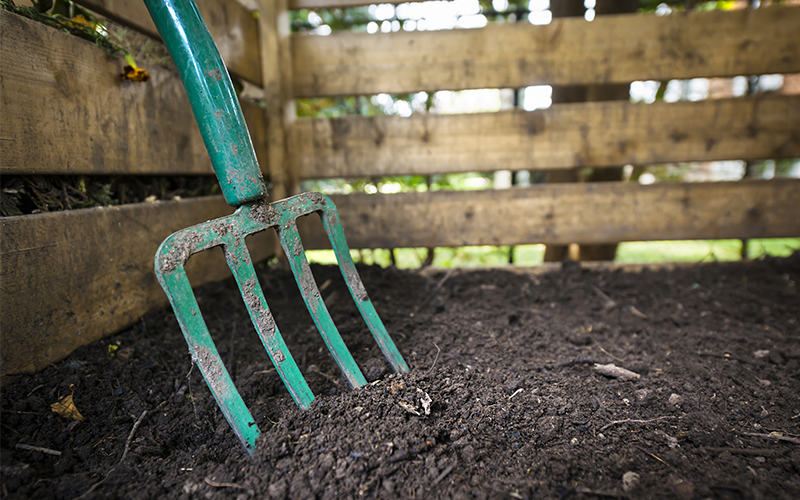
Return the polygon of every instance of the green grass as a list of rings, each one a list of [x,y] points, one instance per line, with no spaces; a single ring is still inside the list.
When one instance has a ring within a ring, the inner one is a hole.
[[[619,245],[615,261],[632,263],[673,262],[730,261],[741,260],[742,240],[696,240],[694,241],[671,241],[631,242],[623,243]],[[800,238],[782,238],[780,239],[754,239],[748,241],[747,256],[751,259],[756,259],[767,255],[771,256],[786,257],[800,248]]]
[[[634,263],[724,261],[740,260],[741,248],[741,240],[697,240],[695,241],[661,241],[620,243],[615,262]],[[456,248],[440,247],[434,250],[433,267],[457,267],[498,266],[508,264],[510,247],[506,246],[473,246]],[[755,259],[767,256],[785,257],[800,249],[800,238],[781,238],[779,239],[754,239],[748,241],[748,258]],[[545,245],[520,245],[513,248],[515,265],[530,266],[542,264]],[[396,267],[403,269],[419,268],[427,255],[426,248],[395,248]],[[356,262],[387,267],[391,265],[390,251],[386,249],[362,250],[351,250],[351,254]],[[307,254],[310,262],[324,264],[337,264],[332,250],[309,250]]]

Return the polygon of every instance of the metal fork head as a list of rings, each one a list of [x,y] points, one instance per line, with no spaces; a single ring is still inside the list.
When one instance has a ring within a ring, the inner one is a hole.
[[[242,205],[231,215],[196,225],[172,234],[161,245],[156,254],[154,267],[158,280],[169,299],[188,345],[192,360],[196,363],[223,413],[247,452],[252,455],[260,432],[223,363],[201,313],[183,267],[191,255],[221,245],[228,264],[237,283],[253,324],[273,364],[295,402],[303,409],[309,408],[314,397],[289,351],[269,309],[245,243],[246,236],[271,228],[275,229],[307,307],[328,348],[351,386],[355,388],[363,386],[366,380],[343,341],[323,301],[309,266],[296,224],[297,218],[314,213],[319,214],[336,256],[346,284],[373,336],[395,372],[405,372],[409,369],[388,333],[369,298],[352,260],[335,205],[327,196],[317,193],[304,193],[272,204],[262,201]]]

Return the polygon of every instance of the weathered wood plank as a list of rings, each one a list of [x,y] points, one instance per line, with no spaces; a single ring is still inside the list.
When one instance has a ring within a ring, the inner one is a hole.
[[[5,11],[0,11],[0,50],[4,56],[0,71],[0,103],[3,107],[0,125],[0,171],[5,174],[90,174],[103,175],[174,174],[209,174],[213,171],[183,88],[177,75],[158,67],[148,68],[151,78],[147,83],[134,83],[120,80],[121,62],[110,58],[93,44]],[[251,126],[256,132],[264,120],[263,113],[255,113],[250,104],[243,104]]]
[[[0,219],[0,290],[3,302],[0,317],[2,327],[0,376],[38,370],[65,357],[77,347],[116,332],[134,323],[149,309],[168,302],[153,273],[153,260],[158,245],[172,232],[191,225],[231,213],[233,209],[226,205],[221,195],[174,202],[148,203],[4,218]],[[215,249],[192,257],[186,268],[193,286],[225,278],[230,274],[221,251]],[[271,256],[274,233],[264,232],[247,241],[255,261]]]
[[[800,218],[796,202],[800,197],[800,180],[712,183],[666,183],[643,186],[633,183],[593,183],[540,185],[528,188],[476,191],[445,191],[383,195],[348,195],[331,197],[338,207],[350,248],[434,247],[439,246],[595,243],[648,240],[789,237],[800,236]],[[308,217],[306,248],[328,248],[327,241],[318,222]]]
[[[258,50],[258,35],[257,22],[252,13],[235,0],[196,0],[199,10],[211,33],[230,72],[235,75],[257,85],[261,83],[260,61]],[[158,33],[143,2],[139,0],[76,0],[77,3],[117,22],[160,40]]]
[[[271,196],[275,199],[281,199],[297,193],[299,189],[299,180],[290,160],[292,152],[288,147],[288,129],[296,118],[295,104],[291,94],[292,80],[290,54],[290,29],[289,16],[286,0],[261,0],[259,23],[261,35],[262,79],[264,83],[264,96],[267,120],[266,135],[268,157],[267,164],[272,186]]]
[[[765,97],[653,104],[614,102],[563,104],[532,112],[516,111],[459,115],[414,115],[408,119],[395,116],[297,120],[293,126],[291,136],[292,159],[302,178],[381,176],[414,174],[421,175],[506,169],[515,170],[536,170],[692,161],[800,157],[800,96],[763,96]]]
[[[591,23],[579,18],[555,19],[550,25],[538,26],[521,23],[492,24],[480,29],[423,32],[367,33],[337,32],[325,37],[304,34],[293,36],[294,97],[304,97],[486,88],[516,88],[540,84],[579,84],[624,83],[637,80],[705,77],[800,72],[800,7],[771,7],[751,10],[692,12],[668,15],[638,14],[600,16]]]

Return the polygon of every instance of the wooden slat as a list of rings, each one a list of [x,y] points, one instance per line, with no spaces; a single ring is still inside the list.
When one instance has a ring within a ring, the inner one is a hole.
[[[554,105],[549,109],[530,112],[516,111],[459,115],[415,115],[407,119],[395,116],[299,120],[293,124],[291,146],[295,167],[303,178],[382,176],[414,174],[423,175],[473,171],[547,169],[712,160],[800,157],[800,96],[764,96],[766,97],[670,103],[636,104],[621,101]]]
[[[92,43],[7,12],[0,10],[0,50],[4,56],[0,71],[0,102],[3,106],[0,124],[0,171],[5,174],[95,174],[99,175],[170,174],[212,174],[211,165],[178,75],[157,67],[148,68],[151,78],[145,84],[120,81],[121,62],[110,58]],[[256,112],[251,104],[243,104],[254,132],[263,126],[263,112]]]
[[[380,248],[491,245],[594,243],[649,240],[790,237],[800,236],[800,219],[796,202],[800,197],[800,180],[711,183],[667,183],[642,186],[635,183],[604,183],[556,184],[501,190],[469,191],[446,191],[384,195],[346,195],[332,197],[339,210],[346,237],[351,248]],[[309,217],[304,228],[306,248],[329,248],[318,221]]]
[[[257,85],[261,83],[260,63],[258,51],[258,35],[257,22],[251,13],[235,0],[196,0],[199,9],[213,37],[230,72],[235,75]],[[117,22],[160,40],[158,33],[142,0],[77,0],[76,3],[105,16]]]
[[[481,29],[426,32],[366,33],[337,32],[328,36],[296,35],[293,40],[294,97],[304,97],[486,88],[517,88],[539,84],[577,84],[626,83],[637,80],[704,77],[799,72],[800,66],[800,7],[772,7],[752,10],[692,12],[660,16],[645,14],[602,16],[590,23],[580,18],[556,19],[547,26],[535,26],[524,23],[491,24]]]
[[[2,272],[0,283],[3,305],[0,311],[0,322],[2,326],[0,375],[35,371],[63,358],[75,348],[116,332],[134,323],[151,307],[166,304],[166,297],[157,282],[153,270],[153,260],[157,247],[166,236],[179,229],[233,212],[219,196],[174,202],[148,203],[4,218],[0,219],[0,265]],[[225,278],[230,274],[221,251],[216,249],[193,256],[186,267],[193,286]],[[269,257],[275,235],[265,231],[247,241],[255,261]]]

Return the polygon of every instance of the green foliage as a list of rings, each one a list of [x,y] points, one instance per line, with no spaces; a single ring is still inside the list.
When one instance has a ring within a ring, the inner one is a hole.
[[[84,9],[70,1],[56,0],[54,6],[51,1],[43,0],[35,3],[34,7],[16,6],[12,0],[0,0],[0,6],[5,10],[22,16],[92,42],[105,51],[112,57],[117,57],[128,53],[126,49],[114,43],[109,39],[103,22]],[[52,14],[45,13],[51,6],[53,10]]]
[[[342,30],[365,31],[368,23],[375,20],[369,13],[369,7],[361,7],[338,9],[318,9],[312,10],[304,9],[297,11],[290,11],[290,22],[293,31],[305,31],[313,29],[322,24],[329,26],[333,31]],[[320,17],[322,22],[312,22],[309,18],[310,15],[315,15]]]

